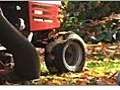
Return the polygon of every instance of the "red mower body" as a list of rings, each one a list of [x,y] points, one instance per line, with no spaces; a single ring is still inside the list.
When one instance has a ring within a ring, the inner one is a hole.
[[[60,8],[61,4],[60,6],[60,1],[56,1],[56,4],[55,1],[29,1],[29,20],[30,26],[29,24],[30,28],[30,31],[34,32],[32,31],[48,30],[56,28],[59,28],[60,26],[60,22],[59,18]]]

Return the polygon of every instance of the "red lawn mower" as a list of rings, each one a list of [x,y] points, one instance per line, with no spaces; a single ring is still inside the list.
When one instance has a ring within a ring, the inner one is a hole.
[[[39,78],[40,72],[40,67],[38,53],[37,53],[35,48],[39,47],[45,49],[45,62],[48,69],[50,73],[56,74],[57,73],[61,73],[70,71],[71,72],[79,72],[82,70],[85,63],[85,44],[81,37],[73,32],[69,31],[67,31],[61,32],[59,29],[61,25],[60,20],[59,14],[62,12],[60,12],[61,2],[59,1],[0,1],[0,8],[1,6],[0,15],[0,45],[1,43],[0,50],[0,81],[1,83],[6,80],[12,80],[10,79],[16,77],[15,81],[16,80],[20,81],[31,80]]]

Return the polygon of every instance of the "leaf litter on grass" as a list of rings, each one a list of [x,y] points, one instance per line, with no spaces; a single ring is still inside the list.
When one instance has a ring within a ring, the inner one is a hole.
[[[118,71],[120,67],[120,63],[118,59],[114,60],[109,59],[107,58],[108,59],[104,58],[106,59],[102,61],[90,60],[90,59],[86,61],[85,65],[82,71],[78,73],[76,73],[70,72],[57,75],[58,74],[53,75],[49,73],[45,75],[46,74],[44,74],[40,76],[40,80],[36,82],[36,85],[117,85],[116,77],[118,73]],[[43,68],[44,72],[42,73],[45,73],[45,68],[44,70]],[[47,70],[46,70],[47,72],[49,71]]]
[[[58,74],[60,75],[54,74],[55,75],[50,74],[46,67],[45,62],[44,64],[44,59],[41,64],[42,64],[41,74],[40,79],[36,82],[34,83],[37,85],[117,85],[117,81],[116,79],[118,72],[120,69],[120,58],[117,58],[116,55],[114,55],[111,57],[106,57],[106,56],[101,54],[99,55],[100,54],[94,55],[96,54],[91,54],[86,57],[86,59],[87,59],[84,67],[82,71],[78,73],[68,72],[69,73]],[[118,54],[117,56],[119,56]]]

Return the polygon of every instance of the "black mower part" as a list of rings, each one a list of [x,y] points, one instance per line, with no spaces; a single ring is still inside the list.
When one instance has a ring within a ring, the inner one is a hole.
[[[40,71],[38,70],[40,70],[39,57],[34,47],[19,31],[6,19],[2,13],[0,15],[0,42],[3,46],[7,48],[8,51],[12,54],[13,54],[14,62],[15,63],[14,72],[17,76],[24,80],[30,80],[39,78]]]

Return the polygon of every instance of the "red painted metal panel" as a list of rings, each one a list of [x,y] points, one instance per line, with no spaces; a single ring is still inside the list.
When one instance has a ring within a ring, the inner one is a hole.
[[[59,28],[60,27],[59,14],[60,13],[59,10],[60,5],[54,4],[49,4],[45,3],[35,2],[32,1],[32,3],[30,0],[29,5],[29,11],[30,25],[30,31],[37,31],[44,30],[48,30],[56,28]]]

